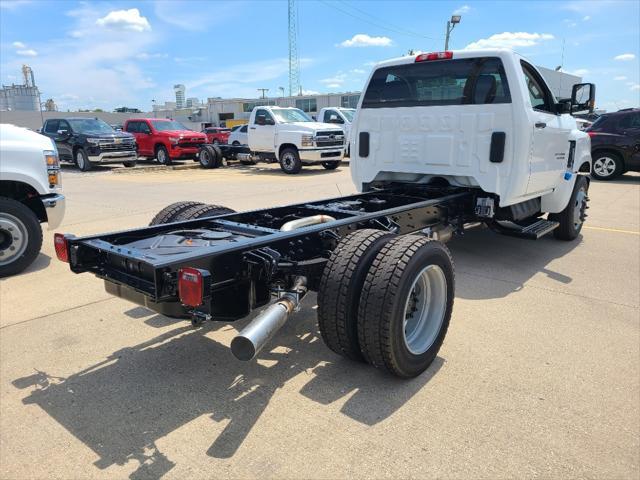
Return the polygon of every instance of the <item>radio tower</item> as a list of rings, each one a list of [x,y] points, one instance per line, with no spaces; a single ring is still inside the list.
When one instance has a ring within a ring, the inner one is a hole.
[[[297,51],[297,11],[295,3],[295,0],[288,0],[288,30],[289,52],[289,95],[292,96],[300,93],[300,88],[299,59]]]

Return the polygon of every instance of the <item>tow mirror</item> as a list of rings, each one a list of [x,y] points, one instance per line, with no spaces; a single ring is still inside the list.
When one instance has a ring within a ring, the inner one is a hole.
[[[571,114],[587,111],[592,114],[595,104],[595,84],[591,83],[574,84],[572,90],[570,112]]]

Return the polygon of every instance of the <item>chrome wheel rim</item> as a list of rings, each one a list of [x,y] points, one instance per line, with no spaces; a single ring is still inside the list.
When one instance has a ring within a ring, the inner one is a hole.
[[[206,150],[202,150],[204,151],[200,152],[200,159],[202,164],[206,166],[207,165],[209,165],[210,161],[210,157],[208,152]]]
[[[587,201],[587,194],[585,188],[580,188],[577,193],[575,202],[574,207],[574,228],[577,229],[581,226],[584,220],[584,213]]]
[[[0,213],[0,266],[8,265],[24,254],[28,243],[28,233],[23,222],[16,217],[7,213]]]
[[[439,265],[429,265],[417,275],[412,285],[405,304],[403,319],[403,339],[408,350],[415,355],[423,354],[433,345],[441,329],[445,315],[447,299],[447,287],[445,274]]]
[[[78,168],[83,169],[85,165],[84,164],[84,157],[82,153],[82,151],[78,150],[76,153],[76,163],[78,167]]]
[[[290,170],[294,168],[295,164],[295,158],[293,154],[287,153],[282,158],[282,162],[285,169]]]
[[[593,164],[593,169],[598,176],[604,177],[612,176],[616,169],[616,163],[614,159],[610,157],[600,157],[595,160]]]
[[[158,162],[162,164],[166,163],[166,153],[163,149],[159,149],[157,155]]]

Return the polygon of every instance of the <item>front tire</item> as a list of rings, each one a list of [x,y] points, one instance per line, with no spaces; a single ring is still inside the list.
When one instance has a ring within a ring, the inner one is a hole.
[[[169,155],[168,151],[164,145],[160,145],[156,147],[156,153],[155,151],[156,158],[159,164],[164,165],[170,165],[171,163],[171,159]]]
[[[341,161],[324,161],[326,162],[322,162],[322,166],[326,169],[329,170],[333,170],[337,168],[339,166],[340,162]]]
[[[338,354],[355,361],[364,361],[358,339],[358,310],[360,302],[360,294],[370,267],[375,257],[393,235],[385,231],[370,229],[364,229],[352,233],[341,240],[324,267],[318,290],[317,302],[318,306],[317,315],[319,331],[324,342],[331,350]]]
[[[217,168],[221,166],[222,162],[222,153],[218,147],[214,145],[205,145],[201,150],[199,156],[199,161],[201,166],[206,169]]]
[[[135,161],[125,161],[127,162],[123,162],[124,167],[131,168],[136,166],[137,162]]]
[[[39,254],[42,244],[42,231],[39,221],[34,212],[22,203],[10,198],[0,197],[0,278],[19,273],[29,266]]]
[[[442,243],[418,235],[407,235],[388,241],[375,258],[365,280],[358,313],[358,338],[363,355],[370,364],[402,378],[413,378],[426,370],[436,357],[447,331],[452,311],[454,298],[454,267],[449,251]]]
[[[584,175],[578,175],[569,202],[563,211],[559,213],[549,215],[549,220],[557,221],[561,224],[553,231],[555,239],[569,241],[576,239],[580,233],[586,218],[586,210],[588,207],[588,193],[589,183],[587,179]]]
[[[593,160],[592,165],[592,170],[591,174],[594,179],[606,181],[614,179],[622,174],[624,169],[623,166],[623,162],[621,158],[618,154],[611,152],[603,152],[597,154]]]
[[[281,168],[285,173],[290,174],[296,174],[300,172],[302,168],[302,163],[300,159],[298,150],[294,148],[285,148],[280,155],[280,164]]]
[[[92,169],[92,165],[88,158],[87,154],[82,148],[78,148],[74,155],[75,159],[75,163],[81,171],[88,171]]]

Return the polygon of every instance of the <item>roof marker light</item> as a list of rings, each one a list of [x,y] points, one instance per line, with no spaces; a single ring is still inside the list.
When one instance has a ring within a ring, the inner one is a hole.
[[[415,62],[417,63],[420,62],[437,60],[452,59],[453,57],[453,51],[445,51],[443,52],[438,52],[424,53],[416,56]]]

